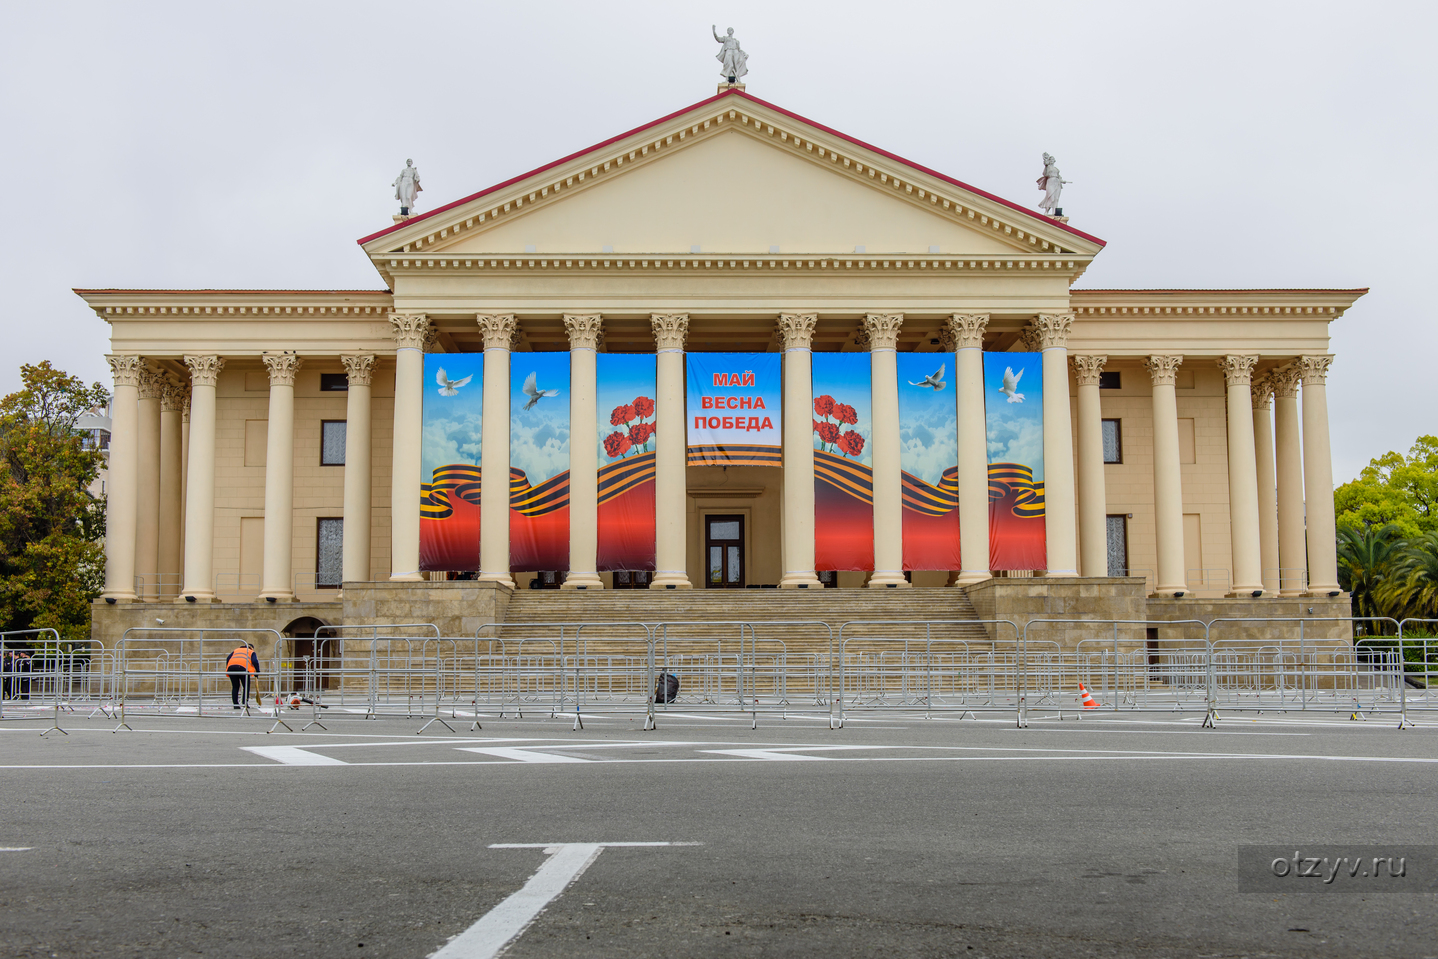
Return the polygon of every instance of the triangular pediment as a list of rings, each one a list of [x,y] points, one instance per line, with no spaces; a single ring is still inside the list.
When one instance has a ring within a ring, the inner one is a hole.
[[[822,256],[854,253],[978,257],[1063,254],[1087,258],[1102,248],[1103,242],[1043,217],[736,92],[711,99],[675,115],[360,241],[375,258],[394,253],[468,255],[581,254],[688,255],[693,254]]]

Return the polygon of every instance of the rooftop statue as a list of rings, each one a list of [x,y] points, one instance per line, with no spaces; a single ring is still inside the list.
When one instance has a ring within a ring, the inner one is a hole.
[[[723,45],[716,57],[722,64],[721,76],[725,77],[730,83],[734,83],[747,74],[747,54],[741,49],[739,41],[734,36],[734,30],[731,26],[724,37],[720,37],[717,32],[717,25],[711,25],[715,40]]]
[[[1045,191],[1045,196],[1038,206],[1050,216],[1062,216],[1062,211],[1059,205],[1061,192],[1063,185],[1071,182],[1062,179],[1053,156],[1043,153],[1044,173],[1036,182],[1039,189]]]
[[[400,203],[400,214],[407,217],[414,207],[417,193],[422,191],[418,170],[413,165],[413,159],[407,159],[406,166],[395,180],[393,185],[396,191],[395,197]]]

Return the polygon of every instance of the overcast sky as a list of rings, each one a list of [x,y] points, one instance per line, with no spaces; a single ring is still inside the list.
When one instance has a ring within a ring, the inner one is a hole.
[[[1372,457],[1438,431],[1433,241],[1437,4],[1376,2],[1013,3],[822,2],[633,3],[341,2],[6,3],[0,9],[0,181],[8,184],[0,266],[7,294],[0,392],[16,388],[18,364],[43,360],[108,385],[107,328],[69,291],[73,287],[379,288],[382,284],[353,241],[390,223],[393,178],[409,156],[423,172],[422,212],[712,95],[718,78],[710,25],[733,26],[750,58],[749,93],[1032,208],[1041,152],[1053,152],[1068,180],[1062,204],[1075,226],[1110,241],[1079,287],[1372,287],[1372,292],[1332,328],[1335,363],[1328,382],[1337,479],[1349,479]]]

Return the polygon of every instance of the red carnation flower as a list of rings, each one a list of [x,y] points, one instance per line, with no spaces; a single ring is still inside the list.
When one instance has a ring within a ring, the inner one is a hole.
[[[639,423],[631,426],[628,432],[628,439],[633,446],[641,446],[647,441],[647,435],[646,424]]]
[[[828,417],[832,415],[835,409],[835,401],[833,397],[827,394],[817,397],[814,401],[814,408],[816,413],[823,417]]]
[[[847,404],[836,404],[833,413],[835,419],[844,424],[853,425],[857,423],[857,413],[854,407]]]
[[[847,430],[839,439],[839,446],[842,452],[856,458],[861,455],[864,447],[865,441],[861,434],[853,430]]]
[[[604,443],[605,451],[610,458],[621,458],[630,449],[632,444],[629,439],[624,433],[617,431],[605,436]]]
[[[632,408],[640,418],[646,418],[653,415],[655,411],[654,402],[651,398],[641,396],[635,398],[632,404]]]
[[[614,408],[611,414],[611,425],[617,426],[628,422],[636,418],[636,413],[634,407],[629,405],[621,405]]]
[[[822,442],[826,444],[835,444],[839,439],[839,430],[836,424],[825,422],[817,424],[817,431]]]

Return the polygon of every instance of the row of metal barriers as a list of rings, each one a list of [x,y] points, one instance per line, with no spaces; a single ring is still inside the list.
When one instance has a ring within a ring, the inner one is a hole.
[[[541,715],[571,717],[577,729],[588,716],[626,715],[655,729],[667,714],[743,716],[756,728],[761,719],[817,715],[838,729],[854,715],[895,710],[929,718],[1010,715],[1015,722],[1118,713],[1190,713],[1211,725],[1226,711],[1328,711],[1359,719],[1391,716],[1400,729],[1438,704],[1428,681],[1438,679],[1438,639],[1411,638],[1431,621],[1303,619],[1159,621],[1033,620],[1021,627],[1010,621],[861,621],[832,626],[818,621],[623,623],[490,623],[466,637],[443,637],[433,624],[322,627],[304,638],[256,629],[130,629],[113,648],[67,652],[52,631],[0,634],[0,657],[6,665],[0,719],[45,718],[61,733],[64,715],[113,716],[118,732],[132,716],[259,716],[282,728],[305,730],[332,720],[405,717],[454,730],[456,721]],[[245,687],[239,710],[225,661],[242,641],[255,644],[263,668]],[[1335,636],[1351,629],[1361,636],[1355,642]]]

